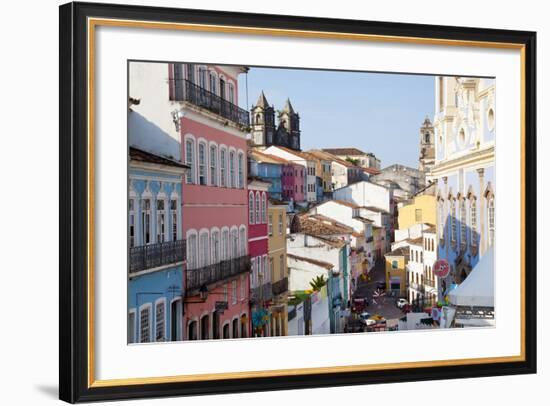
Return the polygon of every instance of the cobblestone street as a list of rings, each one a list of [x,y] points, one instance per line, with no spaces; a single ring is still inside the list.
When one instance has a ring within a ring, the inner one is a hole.
[[[379,259],[371,272],[368,281],[359,280],[357,289],[354,294],[354,297],[359,298],[367,297],[369,305],[367,307],[367,311],[373,315],[377,314],[383,317],[387,320],[398,319],[402,317],[403,313],[396,305],[397,297],[392,297],[385,294],[377,298],[373,298],[373,295],[376,290],[378,283],[383,283],[385,280],[384,261]]]

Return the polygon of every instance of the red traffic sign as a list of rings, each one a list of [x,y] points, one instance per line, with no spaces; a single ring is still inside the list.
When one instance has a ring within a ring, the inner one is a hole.
[[[436,261],[434,265],[434,274],[439,277],[443,278],[447,277],[450,271],[450,266],[447,260],[445,259],[441,259],[437,261]]]

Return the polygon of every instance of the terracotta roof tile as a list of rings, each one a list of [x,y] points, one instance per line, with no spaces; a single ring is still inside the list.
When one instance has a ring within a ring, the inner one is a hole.
[[[311,217],[299,216],[298,218],[300,230],[302,232],[316,236],[320,236],[320,237],[336,235],[347,234],[351,234],[354,230],[344,225],[334,224],[331,222],[324,221],[320,219]]]
[[[250,150],[250,154],[252,158],[258,162],[263,162],[277,164],[291,164],[291,162],[287,160],[274,155],[267,154],[256,150]]]
[[[385,254],[385,256],[402,256],[409,257],[410,253],[410,249],[407,245],[406,247],[400,247],[390,252]]]
[[[364,152],[356,148],[324,148],[323,151],[336,155],[347,155],[351,156],[366,155]]]
[[[322,261],[306,257],[303,257],[299,256],[289,253],[287,253],[287,257],[289,257],[293,259],[302,261],[310,263],[324,268],[328,270],[334,269],[334,265],[327,262]]]

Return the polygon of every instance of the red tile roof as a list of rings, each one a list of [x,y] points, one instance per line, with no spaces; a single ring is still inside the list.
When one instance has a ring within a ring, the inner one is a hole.
[[[336,155],[346,155],[350,156],[367,155],[366,153],[356,148],[324,148],[323,151]]]
[[[303,261],[306,262],[322,267],[328,270],[334,269],[334,265],[330,263],[323,261],[317,260],[310,258],[298,256],[290,253],[287,253],[287,257],[289,257],[295,260]]]
[[[255,150],[250,150],[250,154],[253,159],[259,162],[271,163],[276,164],[286,164],[290,165],[292,163],[291,162],[287,160],[274,155],[268,154]]]

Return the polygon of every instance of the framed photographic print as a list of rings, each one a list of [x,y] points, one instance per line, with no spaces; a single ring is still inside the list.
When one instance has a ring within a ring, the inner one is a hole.
[[[69,2],[60,11],[60,398],[69,402],[301,388],[532,373],[536,372],[536,251],[535,32],[531,32]]]

